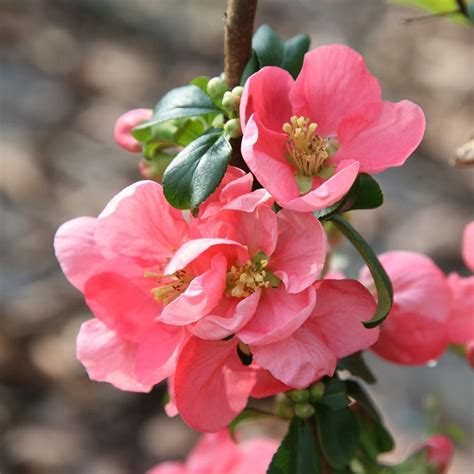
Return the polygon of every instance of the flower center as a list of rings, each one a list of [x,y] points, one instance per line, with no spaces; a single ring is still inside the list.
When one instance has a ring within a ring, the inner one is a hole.
[[[170,275],[165,275],[152,272],[145,272],[145,278],[154,278],[157,280],[158,286],[152,289],[151,291],[156,301],[164,303],[165,305],[176,299],[179,295],[185,291],[194,277],[192,273],[186,269],[180,270]]]
[[[235,264],[228,272],[226,278],[226,294],[230,297],[246,297],[252,294],[259,288],[266,288],[270,286],[270,282],[267,276],[267,272],[265,268],[268,264],[268,259],[262,259],[257,262],[249,260],[243,265]]]
[[[315,176],[321,172],[325,162],[329,156],[328,150],[329,140],[320,136],[315,133],[318,125],[314,122],[311,122],[309,118],[292,116],[289,123],[285,123],[282,128],[284,132],[288,135],[287,146],[289,154],[288,159],[302,176],[309,177]]]

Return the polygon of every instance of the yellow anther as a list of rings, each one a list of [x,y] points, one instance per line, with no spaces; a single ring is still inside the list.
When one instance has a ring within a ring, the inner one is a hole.
[[[302,116],[298,117],[292,116],[289,123],[285,123],[282,128],[284,132],[288,135],[287,146],[289,154],[289,160],[297,169],[300,174],[307,177],[311,177],[320,173],[329,155],[327,148],[330,141],[316,134],[317,124],[310,121],[310,119]]]
[[[164,303],[166,305],[178,297],[181,293],[185,291],[194,277],[189,270],[178,270],[177,272],[169,275],[146,271],[144,276],[147,278],[153,278],[157,280],[158,286],[152,289],[151,291],[156,301]]]
[[[249,259],[244,265],[233,265],[227,274],[227,283],[226,292],[228,296],[233,297],[241,297],[241,298],[249,296],[259,288],[266,288],[270,286],[270,282],[266,279],[267,273],[264,269],[268,264],[268,260],[262,260],[256,264]]]

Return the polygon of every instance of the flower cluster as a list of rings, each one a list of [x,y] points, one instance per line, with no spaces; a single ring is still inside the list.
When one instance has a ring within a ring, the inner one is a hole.
[[[113,198],[98,218],[83,217],[67,222],[58,230],[55,241],[56,253],[66,277],[82,292],[95,317],[82,325],[78,339],[77,355],[93,379],[107,381],[124,390],[146,391],[169,376],[172,400],[180,414],[191,426],[203,431],[219,431],[246,406],[248,396],[263,397],[291,388],[303,388],[326,375],[334,374],[338,359],[371,346],[378,338],[378,329],[365,329],[360,322],[371,318],[375,304],[369,292],[355,280],[319,280],[326,256],[326,237],[322,224],[310,214],[285,210],[275,213],[272,208],[273,201],[264,189],[252,191],[252,176],[231,167],[217,190],[201,207],[197,217],[176,210],[168,204],[158,183],[143,181],[130,186]]]

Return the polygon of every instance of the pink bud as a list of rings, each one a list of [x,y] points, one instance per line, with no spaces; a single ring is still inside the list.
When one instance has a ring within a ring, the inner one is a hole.
[[[141,143],[134,138],[131,134],[132,129],[151,118],[153,113],[152,109],[133,109],[120,116],[117,121],[114,128],[114,137],[117,144],[124,149],[133,153],[137,153],[141,152]]]
[[[448,437],[441,435],[436,435],[431,437],[424,443],[423,448],[427,449],[427,459],[429,463],[436,465],[438,469],[437,474],[442,474],[446,473],[454,453],[454,449],[451,441]]]
[[[474,370],[474,340],[470,340],[472,341],[469,341],[464,345],[466,357],[472,369],[473,368]]]

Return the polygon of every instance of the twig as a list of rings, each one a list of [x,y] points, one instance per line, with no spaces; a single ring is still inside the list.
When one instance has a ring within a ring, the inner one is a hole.
[[[257,4],[257,0],[228,0],[225,18],[224,55],[224,70],[229,88],[232,88],[240,84],[240,80],[245,66],[251,55],[251,46],[253,31],[253,27]]]

